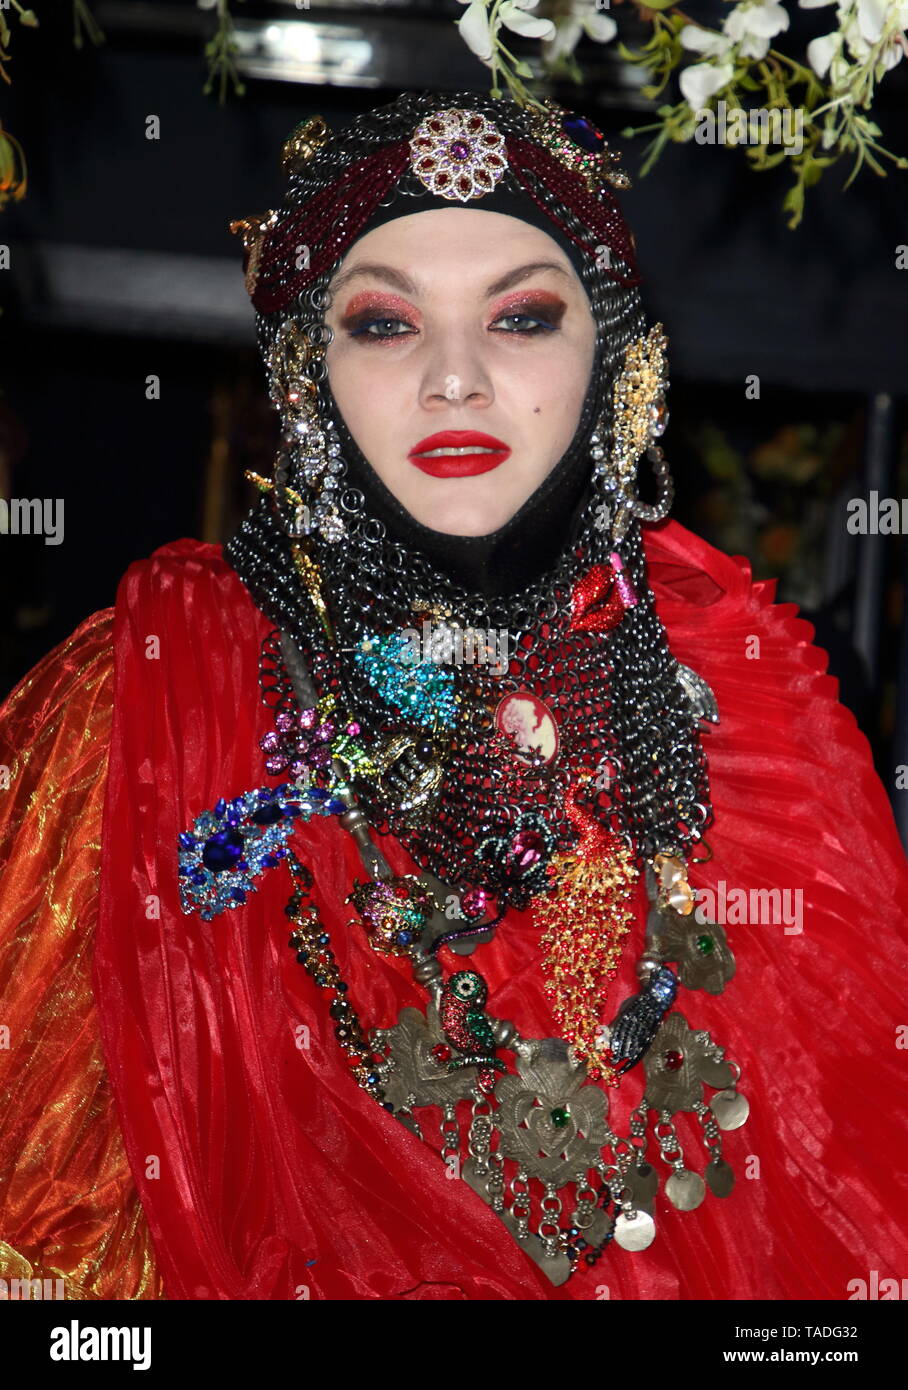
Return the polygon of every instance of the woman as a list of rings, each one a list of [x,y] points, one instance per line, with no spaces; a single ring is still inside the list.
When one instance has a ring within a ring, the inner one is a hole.
[[[4,722],[11,743],[3,991],[10,1101],[2,1134],[4,1271],[64,1277],[72,1296],[239,1299],[848,1298],[871,1271],[892,1280],[907,1268],[904,1201],[894,1177],[905,1121],[889,1109],[903,1076],[896,974],[904,946],[905,861],[867,750],[802,622],[746,570],[674,524],[661,526],[672,492],[658,437],[665,425],[665,339],[643,319],[632,240],[610,189],[625,182],[594,126],[551,105],[535,115],[484,97],[403,97],[332,136],[318,118],[298,128],[284,150],[290,185],[282,209],[243,223],[247,279],[283,437],[273,480],[226,550],[182,540],[129,569],[113,612],[92,617],[12,694]],[[636,474],[644,454],[656,473],[657,502],[640,501]]]

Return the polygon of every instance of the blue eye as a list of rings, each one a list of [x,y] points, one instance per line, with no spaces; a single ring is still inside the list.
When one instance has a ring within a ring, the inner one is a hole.
[[[511,327],[496,330],[525,336],[532,336],[544,332],[555,331],[555,326],[541,319],[522,313],[504,315],[495,321],[496,324],[511,324]],[[518,326],[520,323],[532,325],[528,328]]]
[[[412,332],[412,327],[402,320],[392,317],[382,317],[369,320],[351,331],[351,336],[368,336],[380,338],[387,338],[399,336],[405,336]],[[386,328],[397,325],[404,329],[404,333],[394,332],[371,331],[376,328]]]

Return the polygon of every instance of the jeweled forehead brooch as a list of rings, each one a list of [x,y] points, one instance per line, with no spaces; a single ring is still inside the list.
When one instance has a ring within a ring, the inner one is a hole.
[[[430,192],[447,199],[464,202],[491,192],[508,167],[504,138],[494,123],[480,112],[461,108],[445,108],[434,113],[420,122],[409,143],[413,172]]]

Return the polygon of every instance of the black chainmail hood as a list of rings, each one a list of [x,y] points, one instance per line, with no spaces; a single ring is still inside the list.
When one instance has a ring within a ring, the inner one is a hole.
[[[540,185],[536,190],[552,220],[552,234],[570,253],[588,295],[597,326],[594,366],[574,439],[550,476],[507,524],[486,538],[453,538],[419,525],[385,488],[355,444],[333,401],[325,372],[314,365],[321,419],[333,421],[340,447],[335,487],[346,534],[337,542],[313,532],[307,545],[321,573],[338,643],[333,648],[325,639],[292,560],[291,544],[268,497],[261,498],[226,547],[226,556],[270,620],[291,634],[323,689],[337,689],[367,727],[381,727],[389,711],[350,658],[339,656],[370,634],[384,634],[412,624],[415,600],[429,600],[471,625],[510,631],[518,641],[515,659],[502,685],[514,691],[530,684],[561,713],[564,751],[592,772],[606,760],[618,770],[617,784],[596,797],[598,814],[619,824],[645,856],[669,848],[688,853],[710,818],[706,768],[694,712],[681,686],[648,583],[638,521],[632,523],[621,543],[621,558],[640,599],[605,641],[566,631],[573,587],[590,566],[606,563],[613,545],[600,521],[611,487],[607,468],[596,477],[592,460],[608,458],[613,444],[612,388],[628,346],[647,330],[639,294],[627,262],[613,255],[609,268],[576,246],[591,239],[575,212]],[[480,110],[501,128],[527,138],[527,115],[511,103],[473,94],[409,95],[357,119],[291,178],[281,213],[310,204],[362,156],[408,134],[439,106]],[[432,851],[387,804],[365,801],[373,826],[399,834],[416,858],[442,872],[467,851],[466,882],[476,826],[463,826],[464,807],[456,806],[433,827]],[[340,255],[284,310],[256,315],[260,349],[268,362],[281,327],[291,318],[324,334],[329,282],[342,261]],[[469,785],[489,732],[487,674],[468,673],[475,683],[445,787]],[[406,170],[376,216],[383,221],[398,204],[408,213],[439,202]],[[530,204],[525,189],[509,169],[498,187],[516,217]]]

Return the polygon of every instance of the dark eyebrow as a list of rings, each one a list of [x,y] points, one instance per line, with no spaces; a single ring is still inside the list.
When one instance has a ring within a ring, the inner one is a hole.
[[[491,297],[502,292],[535,273],[548,270],[554,271],[566,278],[570,278],[568,273],[560,264],[550,261],[537,261],[512,270],[488,286],[485,297]]]
[[[406,294],[417,297],[419,293],[417,286],[402,272],[384,264],[371,262],[359,264],[339,274],[334,283],[334,292],[341,290],[354,278],[371,277],[382,280]],[[485,293],[487,299],[499,294],[535,273],[543,271],[553,271],[569,279],[568,273],[559,263],[548,261],[536,261],[511,270],[488,286]]]
[[[379,263],[362,263],[338,274],[334,282],[333,288],[335,292],[345,287],[347,283],[357,277],[373,277],[383,280],[406,293],[414,297],[418,294],[418,290],[411,280],[403,273],[389,266]]]

